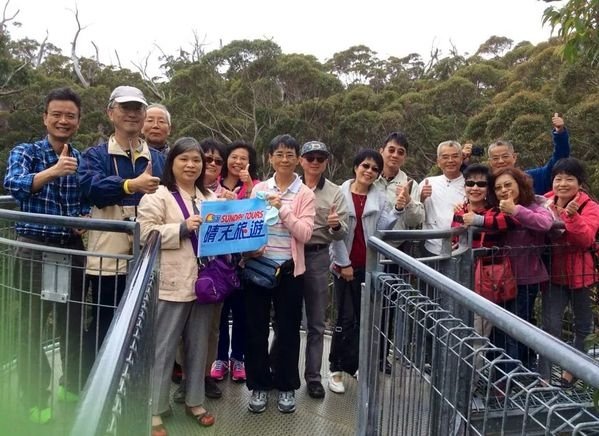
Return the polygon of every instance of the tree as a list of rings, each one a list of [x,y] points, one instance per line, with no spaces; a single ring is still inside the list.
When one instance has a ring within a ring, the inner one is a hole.
[[[543,15],[543,24],[548,23],[551,27],[553,32],[557,29],[557,35],[563,43],[561,52],[564,58],[573,63],[576,59],[583,59],[592,66],[597,66],[599,63],[599,0],[569,0],[566,5],[558,9],[553,6],[546,8]],[[543,0],[548,3],[556,0]]]

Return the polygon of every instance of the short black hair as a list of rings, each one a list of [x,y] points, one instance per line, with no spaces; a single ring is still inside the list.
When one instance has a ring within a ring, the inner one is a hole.
[[[485,165],[476,163],[477,164],[472,164],[468,166],[464,169],[463,174],[464,179],[468,179],[474,175],[483,175],[486,179],[490,185],[490,179],[491,173],[489,167]]]
[[[385,139],[381,148],[384,149],[389,142],[395,142],[406,149],[407,152],[408,148],[408,141],[406,136],[403,132],[397,131],[389,134]]]
[[[355,168],[360,165],[364,161],[368,159],[374,160],[379,170],[379,175],[383,168],[383,158],[381,154],[377,151],[372,149],[363,149],[358,151],[353,160],[352,168],[355,175]]]
[[[553,167],[551,174],[551,179],[553,180],[557,174],[565,174],[576,177],[576,178],[580,186],[586,183],[587,177],[586,171],[584,166],[582,162],[578,159],[572,157],[564,158],[558,160]]]
[[[72,101],[77,107],[79,112],[78,116],[80,119],[81,113],[81,97],[74,91],[68,87],[64,87],[62,88],[57,88],[50,91],[47,95],[45,99],[44,106],[44,113],[48,114],[47,113],[48,107],[51,101],[59,100],[62,101]]]
[[[227,164],[228,158],[233,151],[240,148],[246,150],[248,153],[250,167],[249,169],[250,177],[254,180],[258,179],[257,166],[257,153],[254,146],[250,143],[242,140],[237,140],[228,145],[227,145],[224,157],[225,163],[221,171],[221,175],[223,179],[228,176],[228,166]]]
[[[181,137],[175,141],[167,156],[162,176],[162,184],[166,186],[170,191],[174,191],[177,189],[176,182],[172,168],[173,166],[174,159],[179,155],[192,150],[198,151],[200,153],[202,161],[202,170],[197,180],[195,181],[195,185],[206,197],[210,191],[204,185],[205,171],[206,169],[204,153],[198,141],[192,137]]]
[[[268,150],[269,155],[273,155],[276,150],[281,147],[286,148],[293,149],[298,157],[300,152],[300,146],[298,142],[294,137],[289,134],[284,134],[276,136],[272,139],[269,145]]]
[[[200,147],[204,153],[212,152],[217,151],[221,158],[225,159],[225,145],[222,143],[212,138],[206,138],[199,142]]]

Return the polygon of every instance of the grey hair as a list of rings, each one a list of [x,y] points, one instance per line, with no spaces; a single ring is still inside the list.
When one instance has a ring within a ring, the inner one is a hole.
[[[146,107],[146,114],[151,108],[156,108],[161,110],[165,113],[167,120],[168,125],[171,126],[171,115],[165,105],[158,103],[153,103]]]
[[[444,141],[439,144],[437,148],[437,157],[440,157],[441,153],[441,149],[446,146],[454,148],[456,148],[460,153],[461,155],[462,148],[461,144],[459,142],[452,140],[447,140],[449,141]]]
[[[512,143],[506,140],[500,139],[496,141],[489,145],[488,150],[488,156],[491,157],[491,152],[495,147],[504,146],[508,148],[509,152],[513,154],[514,152],[514,147]]]

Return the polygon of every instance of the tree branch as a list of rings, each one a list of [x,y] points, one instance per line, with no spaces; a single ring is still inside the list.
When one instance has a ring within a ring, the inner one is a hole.
[[[83,87],[87,88],[90,86],[89,83],[82,74],[79,59],[76,53],[76,48],[77,40],[81,31],[86,27],[82,27],[80,23],[78,9],[76,5],[75,11],[73,11],[77,25],[77,30],[74,37],[72,44],[71,57],[73,64],[74,69],[77,76]]]

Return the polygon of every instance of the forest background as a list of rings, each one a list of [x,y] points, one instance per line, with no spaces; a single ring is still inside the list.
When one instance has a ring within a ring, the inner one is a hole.
[[[438,172],[435,164],[437,143],[450,139],[486,146],[498,138],[510,139],[519,154],[519,163],[524,169],[545,164],[551,154],[551,118],[554,112],[562,113],[571,137],[572,155],[586,162],[592,191],[599,193],[599,84],[597,23],[599,0],[572,0],[560,10],[548,8],[542,18],[557,30],[555,38],[535,45],[525,41],[515,42],[505,36],[492,36],[472,55],[461,54],[456,46],[446,56],[433,47],[426,59],[417,53],[383,59],[366,46],[352,46],[323,63],[312,55],[284,53],[274,40],[238,40],[208,52],[198,39],[190,49],[160,56],[162,77],[152,77],[141,63],[135,71],[77,55],[77,39],[82,29],[75,9],[72,17],[80,29],[73,37],[71,53],[65,54],[48,40],[11,39],[10,26],[18,26],[18,15],[5,5],[0,28],[0,174],[4,174],[8,152],[16,143],[33,141],[46,135],[41,119],[44,97],[51,88],[71,85],[83,98],[82,122],[73,144],[82,150],[108,138],[112,127],[104,111],[112,88],[125,84],[140,87],[149,101],[165,104],[173,116],[172,141],[180,136],[213,137],[225,143],[241,138],[254,144],[259,152],[262,177],[270,173],[265,148],[275,134],[290,133],[301,142],[318,139],[329,145],[333,154],[327,175],[338,183],[351,176],[351,161],[358,148],[378,148],[389,131],[405,131],[409,141],[409,157],[403,170],[418,180]]]

